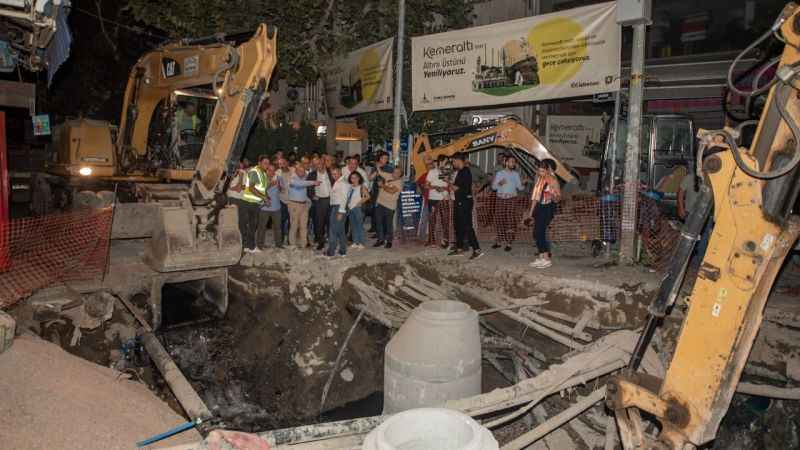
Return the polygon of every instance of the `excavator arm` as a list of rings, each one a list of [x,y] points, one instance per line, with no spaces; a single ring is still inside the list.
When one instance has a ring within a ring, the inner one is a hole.
[[[800,232],[800,219],[792,213],[800,184],[800,127],[800,102],[798,98],[798,69],[800,63],[800,7],[790,2],[774,25],[757,43],[779,32],[787,42],[750,150],[738,148],[736,130],[727,129],[701,133],[701,164],[711,190],[701,191],[700,206],[689,217],[667,276],[649,310],[650,317],[637,345],[628,370],[608,382],[607,404],[615,412],[622,442],[626,449],[654,448],[681,449],[702,445],[714,439],[721,421],[727,412],[763,317],[764,308],[775,278]],[[659,322],[674,304],[693,247],[711,207],[712,194],[714,229],[689,300],[689,308],[669,367],[663,380],[635,371]],[[660,434],[654,439],[643,432],[641,410],[660,422]]]
[[[145,260],[160,273],[228,266],[240,261],[243,241],[238,228],[238,212],[235,206],[227,204],[224,194],[229,175],[235,172],[249,132],[264,99],[276,61],[276,32],[262,24],[250,39],[235,47],[226,37],[186,40],[169,45],[145,55],[134,68],[128,86],[119,139],[118,149],[146,160],[152,156],[147,150],[149,126],[157,105],[178,89],[209,85],[217,100],[200,153],[194,168],[174,167],[159,167],[156,174],[164,181],[191,181],[191,188],[175,183],[137,185],[137,193],[145,202],[144,209],[156,202],[150,244],[145,253]],[[141,207],[134,204],[129,214],[137,215]]]
[[[427,171],[425,163],[426,156],[434,160],[441,156],[452,156],[458,153],[469,153],[494,148],[504,149],[515,155],[523,169],[530,175],[533,171],[532,162],[528,160],[532,158],[538,161],[545,159],[552,159],[556,161],[557,167],[556,174],[566,182],[572,181],[574,177],[569,170],[556,156],[549,152],[534,133],[513,117],[505,117],[497,121],[495,125],[484,129],[476,129],[456,139],[449,143],[435,148],[431,148],[430,136],[426,134],[419,135],[415,140],[412,156],[412,164],[416,173],[421,174]]]
[[[163,46],[144,55],[131,70],[125,94],[117,146],[121,161],[141,160],[148,158],[148,140],[157,107],[177,90],[209,86],[217,100],[194,171],[179,167],[159,167],[157,173],[162,180],[189,181],[194,179],[193,198],[209,200],[225,174],[230,173],[241,156],[247,136],[265,96],[276,61],[276,31],[263,23],[249,39],[237,46],[230,36],[221,35],[197,39],[186,39]]]

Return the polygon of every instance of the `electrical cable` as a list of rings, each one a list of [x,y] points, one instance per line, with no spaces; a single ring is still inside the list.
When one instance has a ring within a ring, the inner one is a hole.
[[[137,34],[144,35],[155,38],[165,40],[171,39],[167,36],[158,35],[153,33],[139,29],[134,28],[112,20],[104,18],[86,10],[73,6],[71,9],[99,20],[116,26],[127,30]]]
[[[800,161],[800,128],[788,114],[785,108],[785,104],[789,99],[787,92],[793,90],[792,86],[787,84],[781,84],[776,88],[775,95],[775,105],[782,119],[790,129],[795,142],[794,154],[790,162],[783,167],[779,169],[767,171],[760,171],[752,169],[748,164],[744,162],[736,141],[730,133],[723,131],[722,135],[731,148],[732,155],[740,169],[751,177],[759,179],[771,179],[783,176],[790,172]],[[743,123],[740,127],[747,124]]]
[[[779,21],[775,25],[764,33],[736,56],[729,68],[727,76],[727,80],[728,88],[733,92],[744,97],[759,95],[767,91],[776,84],[779,79],[780,78],[776,77],[763,87],[749,92],[742,91],[736,87],[733,81],[733,75],[735,67],[743,57],[758,46],[767,39],[773,35],[779,23],[783,23]]]

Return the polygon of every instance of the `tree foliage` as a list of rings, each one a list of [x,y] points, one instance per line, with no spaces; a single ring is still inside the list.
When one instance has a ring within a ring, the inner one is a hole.
[[[254,29],[261,22],[278,27],[278,63],[276,77],[288,80],[290,84],[299,85],[317,79],[323,66],[336,56],[396,35],[398,19],[397,0],[294,0],[290,1],[270,0],[173,0],[168,2],[151,0],[128,0],[126,10],[138,21],[169,34],[173,37],[202,36],[222,32],[235,32]],[[406,0],[406,35],[410,37],[448,29],[457,29],[471,24],[471,7],[468,0]],[[359,118],[373,139],[385,139],[392,133],[391,114],[385,112],[365,115]],[[410,129],[419,131],[425,122],[446,126],[459,116],[459,111],[410,116]],[[406,40],[405,50],[404,99],[410,99],[410,40]]]

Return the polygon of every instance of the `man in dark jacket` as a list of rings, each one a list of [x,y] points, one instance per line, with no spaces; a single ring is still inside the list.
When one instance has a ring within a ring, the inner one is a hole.
[[[312,181],[321,181],[319,185],[308,188],[309,196],[312,200],[314,215],[312,218],[317,250],[322,250],[325,245],[326,232],[328,227],[330,211],[330,198],[332,187],[335,181],[330,171],[326,166],[324,158],[316,158],[314,161],[314,167],[307,176],[307,180]]]
[[[455,206],[453,218],[456,235],[456,241],[455,248],[448,254],[452,256],[462,255],[467,243],[472,249],[472,253],[469,259],[477,259],[483,255],[478,242],[474,228],[472,211],[473,213],[472,175],[470,170],[465,166],[465,154],[456,154],[453,159],[453,167],[456,171],[455,177],[449,188],[454,194]]]

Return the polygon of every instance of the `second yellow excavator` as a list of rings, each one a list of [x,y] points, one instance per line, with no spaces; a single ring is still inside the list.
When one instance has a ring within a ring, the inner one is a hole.
[[[255,33],[244,36],[222,35],[173,42],[146,53],[132,68],[127,85],[119,128],[103,121],[80,119],[68,121],[55,129],[53,137],[53,159],[33,181],[33,208],[43,215],[50,209],[74,205],[107,206],[114,202],[114,221],[112,238],[149,238],[144,260],[158,273],[228,266],[237,263],[241,256],[242,246],[235,207],[225,205],[224,195],[230,175],[235,173],[251,127],[267,94],[276,59],[276,30],[262,24]]]
[[[513,116],[506,116],[490,123],[453,130],[441,133],[421,134],[415,137],[413,150],[411,154],[411,165],[417,175],[427,172],[425,159],[434,160],[441,156],[451,156],[458,153],[468,153],[481,151],[493,148],[502,149],[514,155],[524,171],[530,175],[534,173],[532,159],[538,161],[545,159],[552,159],[556,161],[557,167],[556,174],[565,182],[570,182],[575,178],[567,167],[543,145],[540,139],[517,118]],[[431,148],[431,137],[459,135],[454,139],[437,147]]]

